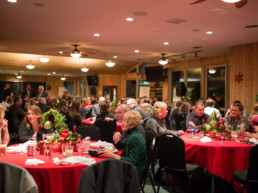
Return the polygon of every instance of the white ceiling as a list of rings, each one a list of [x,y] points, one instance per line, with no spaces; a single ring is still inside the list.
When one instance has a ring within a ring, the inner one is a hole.
[[[16,3],[10,3],[5,0],[0,0],[0,72],[5,73],[13,73],[17,71],[29,71],[24,67],[31,60],[36,67],[33,71],[34,74],[56,71],[60,74],[69,74],[80,75],[84,74],[80,70],[84,62],[90,71],[86,74],[109,73],[123,73],[140,63],[157,63],[163,52],[169,56],[201,50],[198,57],[205,57],[228,54],[230,46],[241,45],[258,41],[258,28],[244,28],[248,25],[258,25],[258,0],[249,0],[244,7],[237,9],[234,4],[225,3],[220,0],[207,0],[199,4],[189,5],[196,0],[73,0],[20,0]],[[79,44],[78,50],[89,53],[87,57],[75,60],[68,55],[73,49],[73,44]],[[44,64],[37,60],[44,55],[50,57],[50,63]],[[116,62],[115,68],[107,68],[104,63],[111,59]],[[181,19],[186,21],[179,24],[168,23],[172,19]],[[195,54],[187,54],[185,59],[193,59]],[[133,17],[134,21],[130,22],[126,21],[126,17]],[[206,31],[213,31],[213,35],[207,35]],[[99,33],[101,37],[94,37],[93,33]],[[64,53],[63,55],[57,54],[61,49]],[[139,49],[140,53],[134,53],[135,49]],[[180,56],[170,58],[180,60]],[[166,47],[163,42],[170,42]],[[202,47],[194,50],[195,46]],[[119,57],[113,60],[114,55]]]

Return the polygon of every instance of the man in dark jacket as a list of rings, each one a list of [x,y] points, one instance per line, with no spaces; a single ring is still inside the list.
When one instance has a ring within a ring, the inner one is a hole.
[[[29,99],[32,98],[36,97],[35,91],[32,89],[31,88],[31,84],[29,83],[26,84],[26,88],[22,93],[22,98],[23,100],[26,95],[29,97]]]
[[[16,132],[18,133],[19,126],[20,124],[23,120],[26,115],[26,113],[24,111],[21,107],[22,103],[22,99],[19,97],[15,97],[14,99],[14,103],[9,109],[10,120],[9,125],[9,132],[11,133]]]
[[[38,103],[39,101],[38,105],[42,112],[43,115],[44,113],[49,111],[50,108],[49,107],[46,103],[46,98],[42,97],[40,97]]]

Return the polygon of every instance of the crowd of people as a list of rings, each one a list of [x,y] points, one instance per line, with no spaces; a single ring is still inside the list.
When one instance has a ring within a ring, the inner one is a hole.
[[[93,97],[82,102],[80,96],[74,97],[69,96],[68,91],[64,90],[62,97],[55,100],[53,105],[53,98],[44,90],[44,86],[40,85],[37,92],[31,89],[30,83],[27,85],[21,96],[15,97],[13,100],[10,95],[5,98],[6,99],[0,106],[0,114],[1,140],[9,141],[13,132],[18,135],[19,142],[25,142],[37,133],[40,128],[44,134],[52,131],[42,127],[42,115],[51,108],[57,109],[60,113],[66,116],[66,122],[70,131],[72,131],[74,125],[79,126],[83,124],[81,120],[93,117],[97,120],[110,121],[115,123],[116,127],[120,125],[123,129],[119,131],[114,128],[113,135],[113,142],[116,147],[123,150],[123,154],[119,156],[106,151],[102,152],[101,157],[110,157],[128,161],[137,166],[139,177],[141,177],[146,163],[147,156],[145,136],[145,131],[150,130],[157,137],[166,134],[171,134],[179,136],[188,129],[200,130],[203,123],[207,123],[211,114],[215,111],[217,119],[224,119],[225,125],[230,126],[232,130],[236,130],[240,124],[244,129],[243,134],[248,137],[253,137],[258,139],[258,104],[256,104],[248,117],[243,105],[238,101],[233,101],[224,118],[215,105],[214,99],[200,99],[193,105],[189,102],[178,100],[174,102],[170,109],[167,103],[155,100],[155,98],[141,97],[140,99],[128,98],[121,99],[115,107],[113,112],[111,112],[112,103],[109,96]]]

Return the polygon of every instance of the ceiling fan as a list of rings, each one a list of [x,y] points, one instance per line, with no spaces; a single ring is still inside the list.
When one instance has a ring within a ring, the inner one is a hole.
[[[245,6],[248,2],[248,0],[241,0],[239,1],[235,3],[234,3],[237,8],[241,8]],[[198,0],[196,1],[195,1],[189,4],[192,5],[197,4],[203,2],[207,0]],[[221,0],[223,1],[225,0]]]
[[[79,52],[78,47],[80,45],[76,44],[71,45],[75,47],[74,48],[70,54],[72,57],[76,58],[85,57],[89,55],[90,54],[95,54],[92,52],[86,52],[80,51]]]
[[[165,64],[176,62],[176,60],[174,59],[169,59],[166,55],[165,57],[165,53],[161,53],[161,57],[162,56],[159,61],[159,64],[162,65],[167,65]]]

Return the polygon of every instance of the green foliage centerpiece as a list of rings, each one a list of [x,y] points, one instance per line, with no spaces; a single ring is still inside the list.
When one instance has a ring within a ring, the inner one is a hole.
[[[68,130],[68,127],[66,123],[65,124],[66,119],[65,115],[63,115],[56,110],[52,109],[49,110],[49,111],[43,114],[43,117],[42,124],[45,129],[53,129],[54,133],[55,131],[54,140],[57,141],[58,141],[61,134],[63,130]]]

